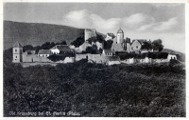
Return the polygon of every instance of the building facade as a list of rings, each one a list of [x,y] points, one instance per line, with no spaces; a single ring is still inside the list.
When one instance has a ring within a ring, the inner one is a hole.
[[[22,62],[22,57],[23,49],[22,45],[18,42],[16,42],[13,47],[13,61],[14,63],[18,63]]]

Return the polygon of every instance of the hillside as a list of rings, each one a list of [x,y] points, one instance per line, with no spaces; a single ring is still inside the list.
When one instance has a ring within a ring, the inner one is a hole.
[[[86,117],[160,117],[186,117],[185,106],[186,106],[185,97],[185,71],[182,64],[170,64],[166,63],[164,64],[142,65],[138,64],[128,65],[123,64],[119,65],[108,66],[100,64],[96,64],[88,63],[84,60],[71,64],[60,64],[56,66],[35,66],[24,68],[19,64],[15,64],[11,63],[12,57],[12,50],[10,49],[4,51],[3,78],[3,87],[4,117],[11,117],[20,116],[18,117],[35,116],[25,114],[23,115],[19,114],[21,110],[26,113],[29,112],[36,112],[36,116],[41,117],[52,117],[54,111],[67,113],[64,115],[59,114],[53,115],[57,117],[62,116],[72,116],[67,112],[78,112],[79,116]],[[38,112],[50,112],[50,114],[39,115]],[[16,114],[10,114],[12,110]]]
[[[4,21],[4,50],[12,47],[15,42],[17,41],[21,43],[23,45],[29,45],[29,44],[34,46],[41,45],[46,42],[53,42],[58,43],[56,42],[66,41],[68,45],[69,44],[77,38],[83,35],[85,30],[76,28],[66,26],[54,25],[49,24],[33,23],[25,23],[8,21]]]
[[[183,61],[181,62],[185,61],[185,54],[181,52],[169,49],[166,48],[162,50],[162,52],[173,53],[171,54],[176,54],[178,58],[178,60]]]

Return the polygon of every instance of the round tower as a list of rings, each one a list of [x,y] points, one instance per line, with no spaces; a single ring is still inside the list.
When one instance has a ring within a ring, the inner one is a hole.
[[[124,38],[124,33],[122,29],[120,28],[117,32],[117,43],[122,43]]]

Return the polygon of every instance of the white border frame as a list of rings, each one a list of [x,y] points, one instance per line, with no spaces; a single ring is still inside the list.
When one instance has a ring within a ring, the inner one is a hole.
[[[0,0],[0,18],[1,22],[0,27],[0,40],[1,38],[0,50],[0,72],[1,70],[0,79],[0,120],[24,120],[26,119],[31,120],[48,120],[71,119],[108,119],[116,119],[114,118],[123,119],[152,119],[151,117],[3,117],[3,3],[6,2],[39,2],[43,3],[50,2],[48,3],[60,2],[67,3],[65,2],[73,3],[71,2],[91,3],[95,2],[100,3],[185,3],[185,48],[186,62],[185,60],[186,68],[186,85],[185,83],[186,89],[186,117],[178,118],[180,117],[153,117],[153,119],[162,119],[170,120],[175,119],[173,120],[180,119],[187,119],[189,115],[188,111],[189,101],[189,87],[188,89],[189,80],[188,82],[189,75],[187,72],[189,69],[188,62],[189,64],[189,47],[186,46],[189,45],[188,37],[189,39],[189,22],[188,24],[189,18],[189,0],[89,0],[91,1],[87,0]]]

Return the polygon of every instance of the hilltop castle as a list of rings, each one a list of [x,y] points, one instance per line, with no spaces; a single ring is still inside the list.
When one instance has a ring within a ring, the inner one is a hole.
[[[36,51],[36,50],[23,51],[23,47],[20,43],[16,42],[13,47],[13,62],[16,63],[21,63],[19,62],[28,63],[70,63],[81,60],[82,59],[87,59],[92,62],[97,63],[102,63],[110,65],[114,64],[127,63],[129,64],[134,63],[137,61],[141,63],[149,63],[155,60],[157,62],[169,62],[171,58],[172,59],[177,59],[176,55],[168,54],[166,58],[162,59],[156,59],[148,57],[142,57],[138,59],[131,57],[127,59],[123,60],[121,60],[118,54],[119,53],[130,53],[141,54],[145,53],[154,52],[155,51],[151,48],[145,48],[144,45],[145,43],[149,43],[150,45],[151,41],[150,40],[140,39],[135,39],[131,41],[128,37],[124,39],[124,32],[121,28],[119,29],[118,30],[116,36],[112,33],[107,33],[105,38],[103,39],[107,42],[108,41],[112,41],[112,45],[109,49],[105,49],[104,47],[104,43],[99,42],[98,40],[91,43],[90,44],[88,40],[93,37],[96,37],[97,35],[96,31],[92,29],[85,29],[84,42],[83,44],[78,47],[75,47],[71,45],[70,46],[66,45],[56,45],[49,49],[42,49],[37,52]],[[96,46],[98,50],[102,49],[102,53],[94,54],[89,53],[85,53],[81,54],[81,52],[86,50],[87,47],[89,47],[93,46],[94,45]],[[51,57],[52,55],[56,56],[56,55],[60,57],[61,56],[63,55],[64,57],[58,61],[55,62],[49,59],[50,55]],[[76,55],[69,55],[70,53],[74,53]]]

